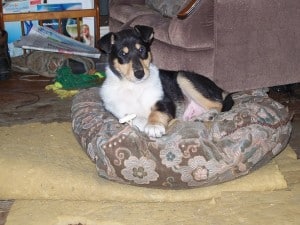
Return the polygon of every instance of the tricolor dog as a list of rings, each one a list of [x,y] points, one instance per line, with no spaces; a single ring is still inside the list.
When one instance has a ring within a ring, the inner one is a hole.
[[[185,107],[184,113],[181,114],[183,120],[192,120],[203,113],[213,109],[219,112],[228,110],[232,107],[233,103],[231,96],[227,94],[213,82],[204,76],[192,72],[182,71],[170,71],[158,69],[152,62],[150,47],[154,35],[153,28],[146,26],[140,26],[138,25],[131,29],[127,29],[114,33],[109,33],[102,37],[98,42],[98,47],[103,51],[108,54],[108,64],[106,70],[106,78],[100,89],[100,95],[104,103],[105,108],[120,120],[127,117],[132,117],[132,124],[151,137],[160,137],[165,134],[169,121],[176,117],[176,110],[178,103],[184,103]]]

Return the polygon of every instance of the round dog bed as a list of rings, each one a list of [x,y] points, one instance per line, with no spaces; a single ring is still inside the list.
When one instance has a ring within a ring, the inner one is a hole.
[[[235,105],[230,111],[218,114],[210,121],[201,121],[185,122],[178,120],[172,121],[165,136],[156,139],[150,138],[136,128],[125,124],[120,124],[114,116],[105,110],[99,94],[99,88],[92,88],[81,91],[74,99],[72,106],[72,123],[73,131],[77,139],[90,158],[95,162],[99,175],[110,180],[126,184],[168,189],[180,189],[212,185],[231,180],[247,174],[265,164],[287,146],[291,131],[290,115],[286,109],[280,104],[268,97],[265,90],[258,90],[233,94]]]

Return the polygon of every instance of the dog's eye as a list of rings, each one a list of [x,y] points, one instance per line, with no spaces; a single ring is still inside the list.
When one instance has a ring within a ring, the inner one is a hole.
[[[129,53],[122,50],[120,50],[119,53],[120,56],[125,56]]]
[[[143,46],[142,45],[139,49],[140,54],[141,53],[145,53],[146,52],[146,48]]]

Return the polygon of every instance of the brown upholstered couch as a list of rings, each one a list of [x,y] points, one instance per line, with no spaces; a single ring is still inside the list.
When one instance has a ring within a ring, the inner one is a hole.
[[[139,24],[152,26],[155,31],[155,39],[152,46],[153,60],[158,67],[173,70],[188,70],[200,73],[210,78],[227,91],[237,91],[300,82],[300,0],[200,0],[192,13],[184,19],[180,19],[175,15],[164,15],[164,11],[160,12],[147,5],[144,0],[110,0],[110,31],[116,31],[128,26]]]

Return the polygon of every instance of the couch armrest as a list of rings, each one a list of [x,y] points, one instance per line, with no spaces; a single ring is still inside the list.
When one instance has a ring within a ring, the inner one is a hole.
[[[184,19],[179,19],[178,17],[174,17],[171,19],[168,32],[169,34],[171,44],[180,47],[187,49],[190,49],[194,51],[206,49],[210,49],[214,47],[214,0],[200,0],[202,1],[197,1],[197,5],[194,5],[193,12],[189,14],[189,16]]]
[[[191,0],[186,6],[186,7],[181,10],[177,15],[177,18],[180,19],[184,19],[186,18],[193,13],[196,8],[200,2],[202,0]]]

